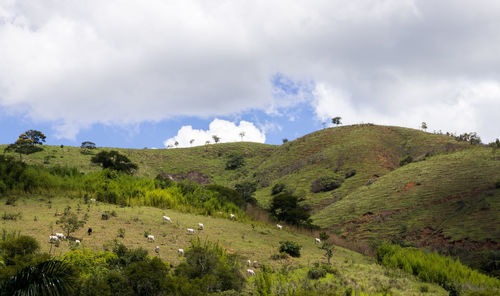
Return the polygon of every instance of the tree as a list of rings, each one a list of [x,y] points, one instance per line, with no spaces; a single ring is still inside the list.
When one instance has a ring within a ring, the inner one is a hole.
[[[243,137],[245,136],[245,132],[243,131],[242,130],[239,134],[240,138],[241,136],[241,141],[243,141]]]
[[[321,247],[321,249],[325,251],[325,256],[327,257],[328,263],[329,264],[331,264],[331,262],[330,262],[333,255],[334,247],[332,243],[324,241]]]
[[[81,149],[81,153],[84,154],[91,154],[91,151],[95,149],[96,149],[96,147],[95,143],[89,141],[85,141],[83,142],[82,142],[80,147]]]
[[[194,142],[195,140],[195,139],[191,139],[189,143],[190,143],[191,146]]]
[[[177,142],[176,140],[174,144],[175,146],[176,148],[179,144],[178,140]]]
[[[14,152],[19,153],[20,158],[22,161],[22,154],[26,154],[26,155],[34,153],[43,150],[42,148],[36,145],[43,145],[43,142],[45,142],[46,136],[42,132],[35,130],[29,130],[24,133],[20,135],[16,142],[7,146],[5,152],[13,151]]]
[[[422,122],[421,125],[422,130],[424,130],[424,132],[427,128],[427,126],[426,122]]]
[[[332,123],[338,126],[338,125],[342,124],[341,121],[342,118],[338,116],[333,118],[332,119]]]
[[[244,181],[244,182],[236,184],[235,186],[235,190],[240,193],[244,200],[249,203],[252,204],[256,204],[257,202],[255,198],[253,196],[257,188],[257,184],[253,182],[248,181]]]
[[[127,156],[123,155],[113,149],[112,151],[102,151],[97,154],[91,158],[91,162],[97,164],[101,165],[105,169],[110,169],[129,174],[133,174],[134,171],[138,168],[136,164],[132,163]]]
[[[283,144],[288,143],[288,139],[287,138],[283,138],[282,140]]]
[[[270,211],[272,215],[280,221],[284,221],[290,224],[296,225],[298,226],[302,225],[306,226],[310,226],[312,221],[311,222],[310,215],[307,209],[299,204],[299,200],[296,196],[283,192],[274,196],[271,202]]]
[[[226,170],[233,170],[241,167],[244,166],[245,162],[245,160],[243,154],[238,152],[231,152],[233,153],[229,154],[228,159],[226,163]]]
[[[66,237],[69,237],[71,233],[75,232],[77,230],[85,225],[85,220],[79,220],[77,215],[74,213],[69,212],[64,215],[57,221],[56,220],[56,224],[61,224],[61,228],[63,229],[66,234]]]
[[[215,143],[218,143],[220,141],[220,137],[216,136],[218,135],[213,135],[212,137]]]

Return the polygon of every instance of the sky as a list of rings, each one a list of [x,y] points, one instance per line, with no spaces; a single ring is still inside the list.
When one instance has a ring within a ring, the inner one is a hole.
[[[486,144],[500,137],[500,1],[422,0],[316,0],[306,1],[284,0],[212,0],[133,0],[64,0],[24,1],[0,0],[0,143],[13,143],[25,129],[42,130],[47,136],[47,144],[79,146],[82,141],[92,141],[98,146],[140,148],[188,147],[213,142],[213,135],[219,136],[221,142],[249,141],[281,145],[283,138],[291,140],[330,125],[331,117],[340,116],[343,124],[371,123],[419,128],[425,121],[430,132],[477,132]]]

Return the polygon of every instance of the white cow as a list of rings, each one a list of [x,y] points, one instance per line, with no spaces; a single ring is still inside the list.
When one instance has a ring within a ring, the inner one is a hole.
[[[90,201],[92,202],[96,202],[96,199],[95,198],[91,198]]]
[[[56,233],[56,236],[60,239],[64,239],[65,237],[63,233]]]
[[[184,256],[184,250],[182,249],[178,249],[178,255],[180,256]]]
[[[235,215],[231,213],[230,215],[230,219],[233,220],[235,220],[236,216]]]
[[[251,267],[251,262],[252,264],[251,260],[247,260],[247,266],[250,267]]]
[[[277,229],[282,230],[283,226],[279,224],[276,224]]]
[[[195,230],[191,228],[187,228],[187,233],[190,234],[194,234],[195,232]]]
[[[315,243],[321,243],[321,240],[319,238],[315,238]]]
[[[80,240],[75,240],[76,245],[77,244],[80,244]]]
[[[251,276],[255,276],[256,275],[255,271],[251,269],[247,269],[247,274]]]
[[[148,241],[150,241],[154,242],[155,239],[153,235],[148,235],[147,237]]]
[[[50,235],[49,237],[49,241],[51,242],[53,241],[57,241],[60,239],[58,237],[54,235]]]
[[[198,223],[198,230],[203,230],[204,229],[204,225],[202,223]]]
[[[167,216],[163,216],[163,221],[165,222],[166,221],[172,223],[172,222],[171,218]]]

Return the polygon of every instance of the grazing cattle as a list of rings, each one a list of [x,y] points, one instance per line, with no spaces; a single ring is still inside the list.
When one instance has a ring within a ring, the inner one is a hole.
[[[178,249],[178,254],[179,256],[183,256],[184,254],[184,250],[182,249]]]
[[[231,213],[230,215],[230,219],[233,220],[235,220],[236,216],[235,215]]]
[[[158,255],[160,247],[158,246],[155,247],[155,251]]]
[[[258,262],[257,261],[253,261],[253,266],[254,268],[258,268]]]
[[[150,241],[154,242],[155,239],[153,235],[148,235],[147,237],[148,241]]]
[[[321,243],[321,240],[319,238],[315,238],[315,243]]]
[[[75,240],[76,245],[77,244],[80,244],[80,240]]]
[[[60,239],[58,237],[54,235],[50,235],[49,237],[49,241],[51,242],[53,241],[57,241]]]
[[[204,225],[202,223],[198,223],[198,230],[203,230],[204,229]]]
[[[187,231],[188,234],[194,234],[195,232],[195,230],[190,228],[188,228]]]
[[[171,218],[167,216],[163,216],[163,221],[165,222],[166,221],[172,223],[172,222]]]
[[[256,275],[255,271],[251,269],[247,269],[247,274],[251,276],[255,276]]]
[[[63,233],[56,233],[56,235],[58,238],[59,239],[64,239],[65,237]]]
[[[88,228],[88,235],[90,236],[91,235],[93,230],[91,229],[93,228]]]
[[[279,224],[276,224],[277,229],[282,230],[283,226]]]
[[[251,267],[251,262],[252,264],[251,260],[247,260],[247,266],[250,267]]]

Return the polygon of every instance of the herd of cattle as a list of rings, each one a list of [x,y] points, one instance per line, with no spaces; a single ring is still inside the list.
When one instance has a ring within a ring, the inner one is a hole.
[[[246,272],[250,276],[254,276],[256,275],[255,271],[249,267],[258,268],[258,263],[255,261],[247,260],[247,264],[248,268]],[[67,238],[63,233],[55,233],[55,235],[49,235],[49,242],[51,243]],[[162,216],[163,222],[173,223],[170,217],[166,216]],[[151,242],[155,241],[154,235],[147,235],[147,240]],[[192,228],[187,228],[187,234],[194,234],[196,231]],[[179,248],[177,252],[179,256],[184,256],[184,250]],[[198,230],[204,230],[204,226],[203,223],[198,223]],[[279,230],[283,230],[283,226],[279,224],[276,224],[276,228]],[[159,255],[160,246],[155,246],[155,252]],[[231,213],[229,219],[233,220],[237,219],[235,215]],[[88,228],[88,235],[92,235],[92,228]],[[319,238],[315,238],[315,243],[321,243],[321,240]],[[76,239],[75,242],[76,244],[80,244],[80,240]]]

